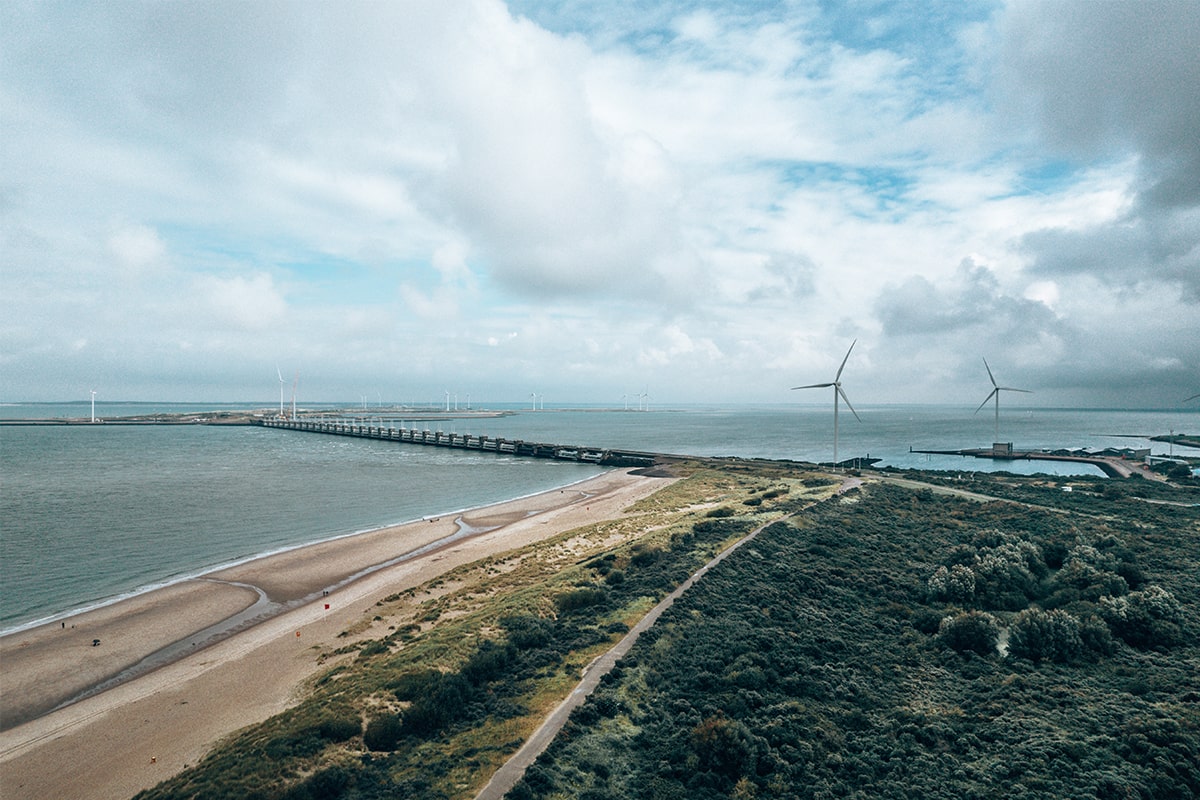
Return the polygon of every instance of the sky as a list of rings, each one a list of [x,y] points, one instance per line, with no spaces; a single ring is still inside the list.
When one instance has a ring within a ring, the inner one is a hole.
[[[0,4],[0,401],[122,400],[278,402],[280,385],[304,401],[441,402],[447,392],[481,407],[490,402],[633,404],[827,403],[830,398],[790,387],[832,380],[853,342],[841,380],[855,407],[891,403],[980,404],[991,390],[985,358],[999,384],[1033,391],[1005,395],[1006,406],[1173,408],[1200,390],[1200,2],[874,2],[652,2],[449,0],[382,2],[7,2]]]

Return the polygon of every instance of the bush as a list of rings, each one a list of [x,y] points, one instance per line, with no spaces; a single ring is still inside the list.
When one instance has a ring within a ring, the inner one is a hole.
[[[514,659],[516,652],[516,647],[508,643],[502,645],[490,640],[485,640],[461,669],[461,674],[471,683],[478,686],[491,681],[505,673]]]
[[[466,677],[457,673],[448,673],[442,675],[428,693],[416,698],[410,707],[403,712],[403,732],[417,735],[427,735],[438,732],[453,722],[464,712],[474,695],[474,689]]]
[[[556,627],[553,620],[532,616],[506,617],[499,622],[507,633],[509,642],[521,650],[543,647],[553,640]]]
[[[1024,608],[1030,600],[1038,597],[1041,590],[1040,578],[1048,573],[1039,548],[1026,540],[1009,541],[987,549],[973,568],[976,580],[976,594],[985,606],[1005,610],[1019,610]]]
[[[1080,621],[1067,612],[1059,610],[1044,611],[1032,607],[1018,614],[1011,627],[1008,645],[1010,656],[1027,659],[1034,662],[1047,661],[1066,663],[1078,657],[1083,651],[1084,647],[1080,634]]]
[[[560,613],[566,613],[589,607],[603,602],[607,598],[603,589],[597,588],[583,587],[558,595],[555,599],[555,605]]]
[[[367,725],[364,734],[364,743],[369,750],[376,751],[389,751],[394,750],[402,734],[402,722],[399,714],[387,714],[370,721]]]
[[[719,518],[735,516],[736,512],[733,508],[725,506],[714,508],[707,512],[706,516],[710,518]]]
[[[1114,634],[1133,647],[1147,649],[1172,646],[1182,640],[1181,624],[1183,615],[1182,607],[1170,592],[1156,585],[1150,585],[1143,591],[1137,591],[1121,597],[1102,597],[1100,602],[1101,615]]]
[[[930,578],[928,584],[930,595],[934,600],[953,602],[967,602],[974,598],[976,584],[974,574],[970,568],[959,564],[956,564],[948,569],[944,566],[940,566]]]
[[[332,718],[322,721],[318,726],[318,733],[322,738],[332,742],[346,741],[362,732],[362,725],[358,715]]]
[[[989,655],[995,652],[999,637],[1000,627],[995,617],[985,612],[970,611],[944,618],[939,627],[937,638],[944,646],[959,652],[974,652],[981,655]]]

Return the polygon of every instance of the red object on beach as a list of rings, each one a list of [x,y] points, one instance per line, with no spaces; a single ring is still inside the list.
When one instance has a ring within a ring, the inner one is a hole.
[[[330,608],[330,604],[329,603],[325,603],[324,605],[324,609],[327,610],[331,609]]]

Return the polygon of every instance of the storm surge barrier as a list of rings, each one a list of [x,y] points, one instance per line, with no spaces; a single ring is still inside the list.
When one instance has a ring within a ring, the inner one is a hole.
[[[656,453],[546,443],[496,437],[371,424],[349,419],[304,419],[268,418],[260,422],[264,427],[360,438],[478,451],[517,456],[581,462],[609,466],[651,467],[656,461]]]

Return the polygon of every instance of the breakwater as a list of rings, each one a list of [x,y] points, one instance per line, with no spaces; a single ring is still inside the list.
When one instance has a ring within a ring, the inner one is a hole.
[[[518,456],[572,461],[618,467],[652,467],[658,459],[658,453],[540,442],[451,432],[433,431],[379,424],[371,424],[349,419],[268,418],[259,422],[263,427],[440,447],[479,451]]]

